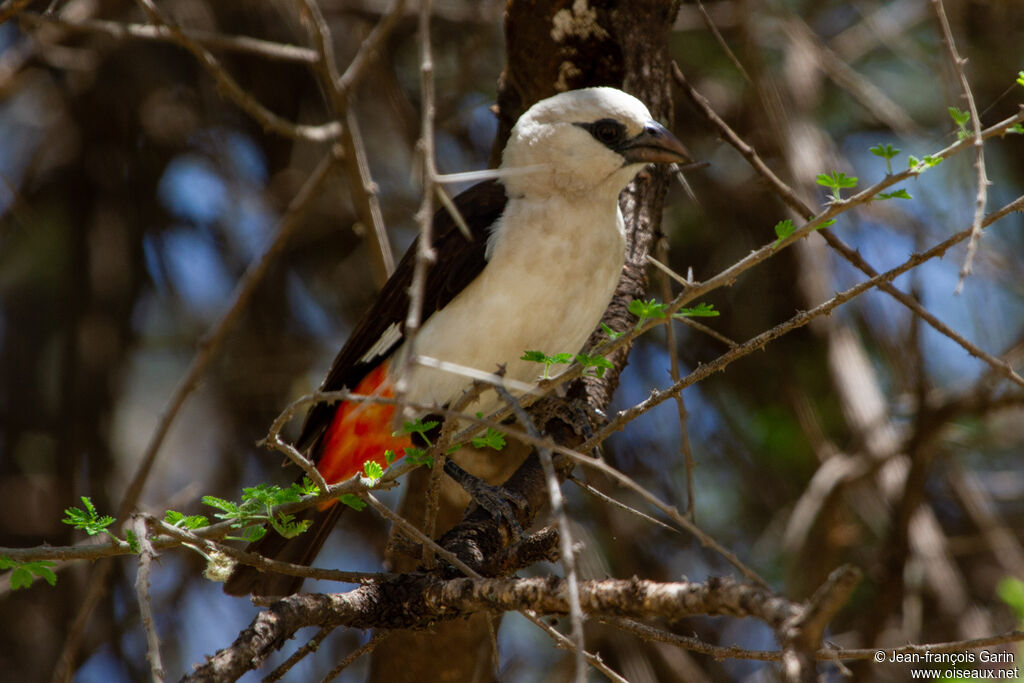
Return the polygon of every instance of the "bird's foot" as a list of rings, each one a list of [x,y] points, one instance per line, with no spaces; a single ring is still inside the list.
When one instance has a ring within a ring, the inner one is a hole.
[[[524,513],[528,504],[523,496],[499,486],[493,486],[470,474],[449,458],[444,465],[444,471],[468,493],[476,505],[488,512],[493,518],[505,521],[512,533],[512,543],[516,542],[523,534],[523,530],[516,516],[516,510]]]

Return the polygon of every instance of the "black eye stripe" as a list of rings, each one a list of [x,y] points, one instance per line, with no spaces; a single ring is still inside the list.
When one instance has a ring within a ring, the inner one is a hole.
[[[586,130],[598,141],[613,149],[626,140],[627,136],[626,128],[624,124],[612,118],[605,118],[592,122],[575,124]]]

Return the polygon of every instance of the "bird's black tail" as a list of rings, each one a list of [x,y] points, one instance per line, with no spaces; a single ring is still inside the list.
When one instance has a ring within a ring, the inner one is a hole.
[[[308,519],[312,520],[310,527],[303,533],[288,539],[271,529],[259,540],[246,547],[246,551],[257,553],[271,559],[308,566],[313,562],[329,534],[336,524],[345,506],[337,503],[325,511],[311,508],[296,514],[296,521]],[[247,565],[237,564],[223,588],[225,592],[232,595],[286,596],[298,592],[303,582],[302,577],[262,571]]]

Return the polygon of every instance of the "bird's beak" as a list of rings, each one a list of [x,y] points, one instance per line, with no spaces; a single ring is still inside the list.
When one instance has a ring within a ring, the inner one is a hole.
[[[642,133],[631,139],[621,146],[619,150],[628,163],[691,163],[692,161],[682,143],[662,125],[652,120],[647,123]]]

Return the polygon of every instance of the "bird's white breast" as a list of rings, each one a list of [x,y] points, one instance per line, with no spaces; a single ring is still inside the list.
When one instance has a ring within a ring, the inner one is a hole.
[[[489,260],[481,274],[443,309],[434,313],[422,327],[415,343],[415,353],[491,373],[505,364],[506,377],[523,382],[534,383],[544,370],[541,364],[520,360],[526,350],[538,350],[547,354],[578,353],[604,314],[622,272],[625,243],[623,221],[616,198],[586,201],[550,195],[541,201],[511,198],[489,244]],[[461,375],[416,365],[409,370],[408,398],[414,402],[443,405],[455,399],[472,381]],[[487,392],[472,409],[488,411],[500,403],[493,392]]]

